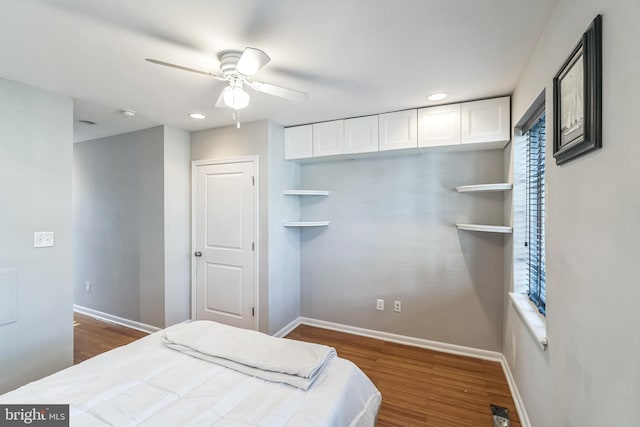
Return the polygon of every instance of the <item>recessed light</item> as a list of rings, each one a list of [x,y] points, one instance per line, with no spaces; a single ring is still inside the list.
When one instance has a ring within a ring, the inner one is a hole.
[[[194,119],[204,119],[207,117],[203,114],[199,113],[193,113],[189,114],[189,116]]]
[[[443,92],[439,92],[437,93],[433,93],[427,96],[427,99],[430,101],[439,101],[444,99],[448,97],[448,94]]]
[[[136,114],[136,112],[132,110],[121,110],[121,114],[125,116],[126,117],[134,117]]]

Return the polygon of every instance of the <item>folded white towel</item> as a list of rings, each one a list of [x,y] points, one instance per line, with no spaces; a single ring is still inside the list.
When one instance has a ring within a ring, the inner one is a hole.
[[[311,386],[324,367],[336,354],[335,349],[327,346],[274,337],[255,331],[237,328],[209,321],[195,321],[193,322],[176,325],[165,330],[164,335],[165,344],[171,348],[197,358],[205,360],[254,376],[270,381],[285,383],[306,390]]]

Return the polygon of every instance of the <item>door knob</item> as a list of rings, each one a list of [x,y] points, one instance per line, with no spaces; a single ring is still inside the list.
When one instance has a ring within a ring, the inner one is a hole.
[[[197,257],[201,257],[202,256],[202,252],[198,251],[197,251],[193,254]]]

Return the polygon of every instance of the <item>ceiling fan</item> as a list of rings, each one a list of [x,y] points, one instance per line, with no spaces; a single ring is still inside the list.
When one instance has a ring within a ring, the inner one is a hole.
[[[241,51],[229,50],[219,53],[221,75],[195,69],[150,58],[145,59],[151,63],[209,76],[215,79],[228,82],[228,86],[223,89],[215,105],[219,108],[228,107],[238,111],[248,106],[250,98],[249,94],[244,90],[245,85],[257,92],[261,92],[282,98],[295,101],[303,101],[308,99],[308,95],[303,92],[263,82],[249,80],[253,76],[272,59],[264,51],[254,48],[248,47]]]

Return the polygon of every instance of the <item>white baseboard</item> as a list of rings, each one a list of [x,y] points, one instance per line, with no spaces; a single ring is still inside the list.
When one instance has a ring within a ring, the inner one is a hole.
[[[275,337],[281,338],[287,335],[291,332],[301,324],[301,319],[299,316],[274,334],[272,335]]]
[[[149,333],[158,332],[161,328],[139,322],[123,318],[96,310],[80,306],[74,304],[74,311],[100,320],[106,321],[130,328]]]
[[[512,396],[515,404],[522,427],[532,427],[525,407],[524,402],[518,390],[516,383],[509,366],[507,361],[504,355],[502,355],[501,362],[502,367]]]
[[[299,323],[311,326],[364,336],[406,345],[428,349],[448,353],[498,362],[502,362],[502,353],[440,342],[400,335],[346,325],[303,317],[301,317]]]

